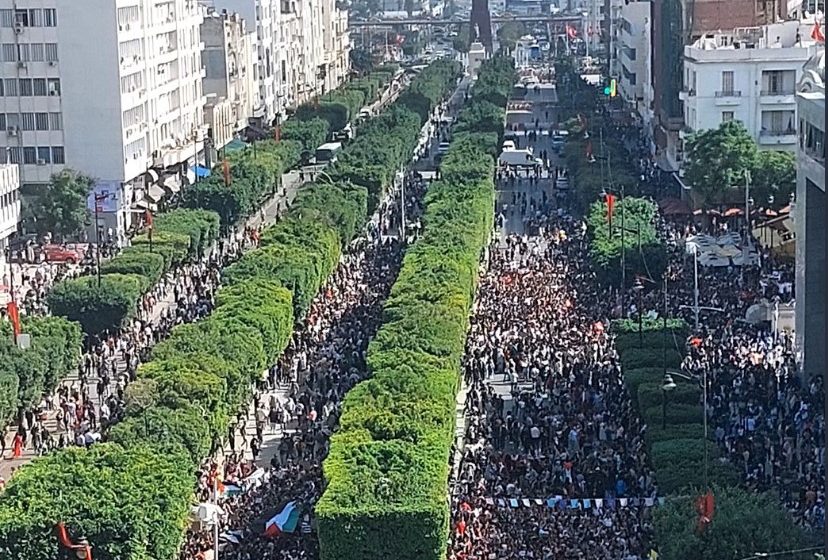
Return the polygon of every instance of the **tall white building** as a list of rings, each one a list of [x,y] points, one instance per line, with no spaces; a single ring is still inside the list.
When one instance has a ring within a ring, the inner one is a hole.
[[[797,162],[797,184],[795,212],[796,248],[796,333],[797,353],[803,372],[807,375],[822,374],[825,366],[826,348],[824,342],[825,326],[826,231],[825,214],[826,210],[825,171],[826,148],[825,139],[825,51],[824,46],[804,66],[802,76],[797,85],[796,102],[799,116]]]
[[[201,38],[204,45],[202,60],[205,72],[203,83],[203,90],[206,98],[205,113],[205,121],[209,128],[209,135],[214,149],[218,150],[235,138],[237,134],[248,126],[248,117],[252,116],[258,93],[254,76],[254,68],[256,64],[256,44],[255,32],[247,29],[245,20],[238,14],[219,13],[212,11],[205,15],[201,28]]]
[[[0,281],[7,286],[10,286],[9,270],[7,256],[9,238],[17,231],[20,215],[21,206],[19,194],[19,165],[9,164],[2,164],[0,168]]]
[[[204,136],[200,27],[202,19],[195,0],[0,0],[0,42],[2,46],[3,87],[0,108],[4,132],[0,134],[0,152],[5,160],[20,164],[20,181],[25,189],[47,185],[51,174],[67,165],[95,178],[103,228],[116,231],[120,240],[131,223],[131,205],[146,192],[152,202],[157,202],[164,192],[159,182],[176,191],[198,153],[202,152]]]
[[[631,110],[636,113],[644,125],[644,130],[649,130],[653,117],[652,59],[650,55],[652,22],[651,17],[651,1],[637,1],[621,6],[620,10],[616,49],[617,86],[619,93]]]
[[[796,109],[795,86],[802,73],[802,67],[816,48],[809,36],[814,22],[789,21],[760,27],[736,29],[701,38],[692,45],[684,47],[684,88],[679,97],[684,102],[685,126],[694,131],[716,128],[722,121],[740,120],[762,149],[793,150],[796,146]]]

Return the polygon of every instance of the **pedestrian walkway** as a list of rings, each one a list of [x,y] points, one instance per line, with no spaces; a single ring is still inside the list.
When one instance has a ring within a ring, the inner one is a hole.
[[[298,171],[291,171],[283,176],[282,187],[276,194],[264,204],[261,211],[248,219],[244,226],[254,228],[272,223],[280,213],[284,211],[292,201],[300,187]],[[0,476],[7,481],[16,469],[35,458],[38,454],[32,445],[26,446],[19,458],[11,458],[11,445],[18,428],[14,423],[7,428],[5,436],[6,445],[2,446],[4,452],[0,462]],[[169,310],[175,311],[177,306],[172,286],[176,273],[170,273],[168,277],[170,288],[156,303],[148,316],[141,319],[155,328]],[[98,382],[100,378],[95,370],[88,378],[87,387],[89,399],[95,407],[96,416],[100,418],[100,407],[101,401],[98,391]],[[57,419],[57,408],[47,412],[47,417],[43,424],[44,428],[51,434],[56,435],[60,432]],[[80,390],[81,384],[77,367],[59,385]],[[112,385],[116,383],[119,377],[127,371],[128,364],[123,360],[122,354],[118,351],[116,361],[116,375],[112,375]]]

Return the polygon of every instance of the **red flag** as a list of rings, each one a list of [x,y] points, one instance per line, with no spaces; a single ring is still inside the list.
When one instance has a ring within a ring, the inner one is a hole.
[[[231,183],[230,168],[228,160],[225,157],[222,164],[222,169],[225,185],[225,186],[229,187]]]
[[[694,337],[690,339],[690,344],[697,348],[701,346],[702,342],[702,338],[698,337]]]
[[[614,207],[616,198],[614,194],[609,193],[606,195],[607,211],[607,221],[610,228],[612,228],[612,221],[614,213]]]
[[[148,208],[145,212],[144,218],[145,218],[146,227],[151,230],[153,227],[153,216],[150,210]]]
[[[21,333],[20,320],[19,315],[19,311],[16,302],[12,301],[7,303],[7,312],[12,324],[14,334],[16,339]]]
[[[825,37],[821,28],[821,24],[817,21],[815,21],[813,29],[811,33],[811,38],[815,41],[821,43],[825,43]]]
[[[708,490],[705,494],[697,498],[695,504],[698,515],[699,513],[698,525],[697,527],[699,532],[703,531],[712,520],[715,509],[715,500],[712,491]]]
[[[457,529],[458,535],[463,536],[465,532],[466,526],[466,522],[462,519],[458,522],[457,527]]]
[[[56,527],[60,544],[65,548],[74,551],[84,551],[86,560],[93,560],[91,546],[86,543],[75,544],[69,538],[67,530],[62,522],[58,522]]]

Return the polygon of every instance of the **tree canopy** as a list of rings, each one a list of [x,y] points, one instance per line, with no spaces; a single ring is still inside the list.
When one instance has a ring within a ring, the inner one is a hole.
[[[72,169],[65,169],[52,175],[48,189],[34,204],[35,228],[40,233],[50,232],[61,237],[75,235],[90,223],[90,212],[87,205],[89,195],[92,191],[94,179]]]

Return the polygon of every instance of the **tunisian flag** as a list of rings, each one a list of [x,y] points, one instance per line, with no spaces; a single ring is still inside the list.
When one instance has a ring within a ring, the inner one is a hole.
[[[708,490],[704,495],[698,497],[695,503],[696,509],[699,516],[697,529],[701,533],[712,520],[715,509],[715,503],[712,491]]]
[[[821,26],[820,22],[815,21],[814,27],[811,33],[811,38],[815,41],[821,43],[825,43],[825,37],[823,32]]]
[[[612,223],[614,212],[614,208],[616,197],[610,193],[606,193],[607,213],[607,219],[610,230],[612,227]]]
[[[12,325],[15,338],[21,334],[21,328],[20,323],[19,312],[17,304],[15,301],[7,302],[7,312]]]
[[[56,526],[58,538],[61,545],[65,548],[72,551],[84,551],[86,560],[92,560],[92,555],[91,546],[88,544],[83,542],[79,544],[76,544],[71,541],[65,526],[61,521]]]

